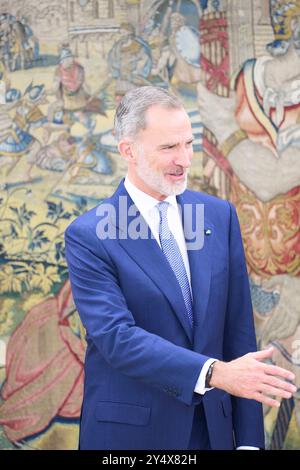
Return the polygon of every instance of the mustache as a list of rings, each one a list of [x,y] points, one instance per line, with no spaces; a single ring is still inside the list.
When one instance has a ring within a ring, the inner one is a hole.
[[[176,176],[178,175],[185,174],[187,171],[188,170],[180,166],[178,167],[172,168],[167,171],[167,174],[176,175]]]

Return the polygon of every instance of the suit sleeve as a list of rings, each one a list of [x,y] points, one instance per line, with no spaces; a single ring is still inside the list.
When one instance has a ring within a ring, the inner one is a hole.
[[[174,344],[137,326],[132,313],[128,308],[118,282],[117,270],[100,240],[91,242],[95,236],[87,233],[88,229],[75,222],[69,226],[65,234],[66,254],[74,302],[88,335],[107,362],[115,369],[134,379],[158,388],[188,405],[198,403],[194,393],[194,388],[203,365],[208,358],[202,355]]]
[[[225,361],[230,361],[250,352],[253,352],[257,350],[254,322],[247,269],[239,223],[236,211],[233,205],[230,203],[230,222],[229,245],[230,260],[229,263],[229,283],[228,300],[224,336],[224,347],[223,352]],[[233,411],[233,422],[235,435],[236,447],[246,445],[264,448],[264,434],[262,408],[261,404],[256,401],[242,398],[232,397]]]

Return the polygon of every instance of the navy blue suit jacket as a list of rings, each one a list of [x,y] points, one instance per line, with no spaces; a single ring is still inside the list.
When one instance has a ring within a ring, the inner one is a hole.
[[[78,217],[66,230],[66,254],[74,300],[87,334],[84,395],[80,428],[80,449],[187,449],[196,405],[203,401],[211,449],[229,449],[241,445],[264,446],[262,407],[255,401],[233,397],[219,389],[210,390],[203,397],[193,392],[203,364],[210,357],[229,361],[256,349],[256,343],[248,279],[239,225],[235,209],[230,203],[208,195],[187,190],[177,198],[178,204],[204,204],[206,234],[202,250],[188,250],[193,298],[194,326],[192,330],[187,319],[183,297],[175,276],[155,239],[128,239],[118,223],[120,196],[127,196],[128,205],[133,204],[122,182],[113,196],[105,201],[116,209],[116,217],[110,219],[115,229],[116,237],[100,240],[96,233],[99,220],[95,208]]]

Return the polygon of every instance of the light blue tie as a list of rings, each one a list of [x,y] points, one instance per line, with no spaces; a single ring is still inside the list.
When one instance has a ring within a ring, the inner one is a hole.
[[[184,263],[180,250],[176,241],[168,226],[167,216],[167,212],[169,205],[167,201],[162,201],[155,206],[158,208],[160,218],[159,229],[159,237],[162,250],[166,257],[176,277],[181,289],[186,308],[189,321],[192,327],[193,325],[193,316],[192,301],[190,287]]]

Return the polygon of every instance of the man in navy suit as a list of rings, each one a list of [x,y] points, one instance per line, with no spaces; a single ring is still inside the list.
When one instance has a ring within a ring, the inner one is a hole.
[[[87,334],[84,395],[80,427],[80,449],[211,449],[264,448],[263,420],[261,403],[279,407],[279,402],[271,396],[289,398],[296,389],[289,381],[295,379],[292,373],[262,361],[272,357],[272,349],[257,352],[247,272],[238,220],[234,207],[228,202],[202,193],[186,190],[187,174],[193,154],[191,125],[188,116],[179,100],[161,88],[142,87],[126,93],[116,112],[115,128],[119,151],[128,163],[128,173],[113,195],[97,207],[77,218],[66,230],[66,253],[74,299]]]

